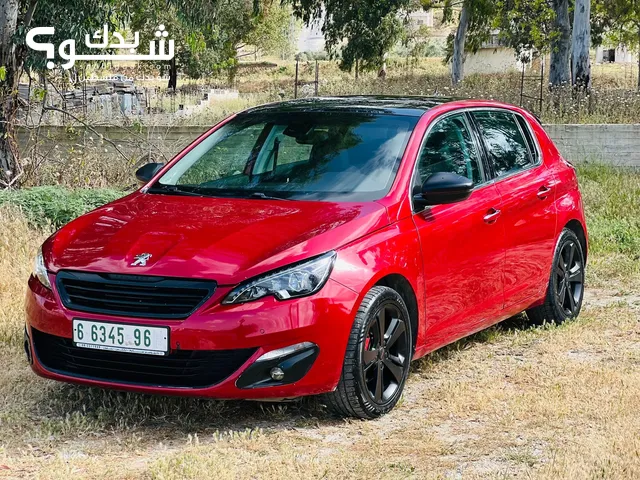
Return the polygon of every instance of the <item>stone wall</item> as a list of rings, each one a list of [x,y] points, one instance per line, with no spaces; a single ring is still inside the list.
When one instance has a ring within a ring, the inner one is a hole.
[[[640,124],[595,124],[591,125],[575,124],[556,124],[552,125],[545,125],[545,129],[553,140],[564,157],[571,162],[589,161],[599,161],[609,163],[618,166],[632,166],[640,168]]]
[[[24,129],[19,130],[18,141],[26,155],[37,142],[37,150],[40,155],[50,152],[59,155],[64,155],[71,150],[78,152],[86,149],[106,158],[114,154],[122,158],[118,150],[128,156],[135,163],[144,156],[148,155],[160,161],[165,161],[178,152],[192,140],[209,128],[205,126],[161,126],[137,128],[97,126],[93,129],[56,127],[41,127],[40,131]],[[566,159],[573,162],[590,161],[598,161],[620,166],[631,166],[640,167],[640,124],[632,125],[605,124],[599,125],[574,125],[557,124],[544,126]]]

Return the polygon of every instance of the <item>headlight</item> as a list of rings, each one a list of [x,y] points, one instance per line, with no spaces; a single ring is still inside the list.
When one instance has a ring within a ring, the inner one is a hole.
[[[320,290],[326,282],[330,274],[336,256],[336,252],[329,252],[318,257],[248,281],[233,289],[221,303],[226,304],[235,304],[249,302],[267,296],[273,296],[279,300],[283,300],[310,295]]]
[[[51,286],[46,269],[42,252],[42,248],[39,249],[35,258],[33,273],[34,275],[46,288],[51,289]]]

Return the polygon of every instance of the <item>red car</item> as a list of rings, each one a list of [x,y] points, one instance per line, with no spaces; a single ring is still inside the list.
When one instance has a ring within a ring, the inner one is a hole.
[[[341,415],[372,418],[391,410],[401,395],[412,360],[523,311],[534,321],[560,321],[577,316],[582,304],[587,238],[583,206],[574,168],[564,160],[537,120],[521,108],[489,101],[452,101],[436,98],[348,97],[299,100],[260,106],[232,116],[200,137],[168,164],[148,164],[136,172],[143,188],[70,222],[44,242],[28,285],[25,349],[36,374],[61,381],[141,392],[235,399],[284,399],[323,393],[327,405]]]

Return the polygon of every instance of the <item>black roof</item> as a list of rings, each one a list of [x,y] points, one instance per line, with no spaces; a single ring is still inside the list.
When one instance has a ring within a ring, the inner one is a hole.
[[[314,97],[273,103],[262,105],[248,109],[244,113],[278,113],[312,111],[347,111],[360,112],[364,111],[410,116],[420,116],[433,107],[456,100],[449,97],[394,96],[336,96],[334,97]]]

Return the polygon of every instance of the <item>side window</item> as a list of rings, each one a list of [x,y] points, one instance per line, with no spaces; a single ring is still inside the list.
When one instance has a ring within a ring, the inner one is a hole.
[[[459,114],[446,117],[437,123],[430,131],[423,145],[419,155],[416,173],[416,187],[420,186],[432,174],[438,172],[451,172],[471,179],[475,185],[482,182],[480,166],[481,161],[464,114]]]
[[[527,142],[532,159],[532,163],[537,164],[539,160],[539,153],[535,142],[533,137],[534,133],[528,125],[526,120],[520,116],[516,114],[516,118],[519,124]]]
[[[490,111],[478,111],[472,113],[485,143],[490,160],[498,177],[504,176],[530,166],[532,162],[526,142],[514,115],[508,112]]]

